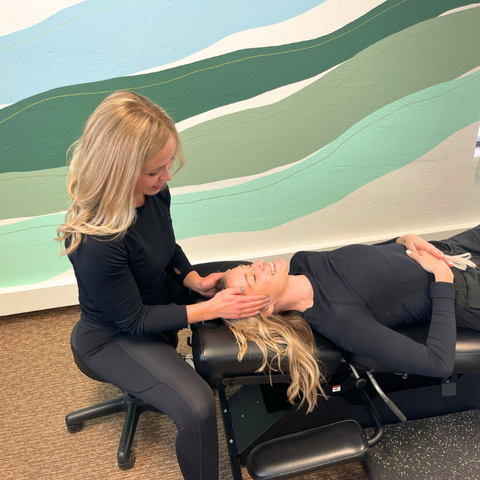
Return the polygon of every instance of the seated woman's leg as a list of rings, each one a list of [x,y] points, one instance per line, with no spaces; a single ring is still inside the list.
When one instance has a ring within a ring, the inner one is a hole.
[[[218,478],[218,447],[215,405],[213,392],[206,382],[181,357],[163,335],[133,335],[123,333],[92,357],[82,358],[89,367],[107,381],[130,393],[162,411],[174,421],[178,430],[176,447],[178,461],[185,480],[210,480]]]

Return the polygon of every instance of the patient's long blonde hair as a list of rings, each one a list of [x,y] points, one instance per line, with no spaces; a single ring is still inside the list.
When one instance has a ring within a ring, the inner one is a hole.
[[[282,366],[282,359],[288,359],[288,372],[291,377],[291,383],[287,391],[288,400],[293,404],[296,398],[301,395],[300,405],[306,402],[308,406],[307,414],[315,408],[319,393],[326,399],[327,397],[321,385],[326,379],[320,369],[315,342],[311,328],[299,313],[288,313],[264,315],[261,311],[257,316],[239,319],[224,319],[225,324],[232,330],[239,348],[238,361],[242,360],[247,350],[247,343],[251,342],[257,345],[263,355],[263,361],[257,372],[263,371],[268,365],[269,370],[284,373]],[[218,286],[219,290],[226,288],[225,282],[222,277]],[[274,352],[273,360],[268,360],[268,350]]]
[[[72,253],[82,241],[82,234],[117,237],[125,233],[136,217],[134,190],[144,162],[149,161],[165,147],[170,135],[174,136],[177,142],[176,157],[180,168],[186,162],[178,133],[172,120],[163,109],[142,95],[129,91],[118,91],[105,98],[88,119],[82,137],[71,146],[67,155],[71,154],[70,168],[67,179],[68,192],[73,202],[67,211],[64,223],[57,230],[57,241],[69,240],[69,244],[62,254]]]

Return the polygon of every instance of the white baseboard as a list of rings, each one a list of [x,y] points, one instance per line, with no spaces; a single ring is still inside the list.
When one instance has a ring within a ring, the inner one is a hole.
[[[78,305],[78,290],[75,278],[72,274],[72,278],[68,278],[61,282],[43,282],[39,284],[26,285],[19,287],[15,287],[0,289],[0,316],[10,315],[34,311],[43,310],[74,305]]]
[[[78,290],[73,271],[70,276],[66,276],[37,284],[19,286],[0,289],[0,316],[3,316],[74,305],[78,305]],[[330,250],[351,244],[370,244],[384,241],[401,235],[401,232],[393,232],[387,235],[345,239],[334,242],[311,245],[299,245],[294,249],[274,249],[267,251],[257,252],[244,257],[236,255],[234,259],[253,261],[261,258],[267,261],[274,260],[281,257],[289,260],[296,251],[315,251]],[[427,240],[446,238],[472,227],[476,224],[450,226],[440,229],[426,229],[417,233]],[[217,258],[212,256],[208,261],[215,261],[230,260],[233,258]],[[196,263],[195,259],[191,259],[192,263]]]

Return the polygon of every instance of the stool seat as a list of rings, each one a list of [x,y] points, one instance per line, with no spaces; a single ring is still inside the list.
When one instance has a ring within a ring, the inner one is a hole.
[[[348,463],[354,461],[363,461],[369,456],[369,447],[361,426],[355,420],[346,420],[337,423],[267,441],[255,447],[251,452],[247,460],[247,468],[250,475],[254,480],[263,480],[286,479],[309,474],[323,469]]]

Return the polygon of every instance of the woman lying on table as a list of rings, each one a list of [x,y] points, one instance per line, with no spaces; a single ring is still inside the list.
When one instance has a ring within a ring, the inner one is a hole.
[[[376,245],[352,245],[328,252],[298,252],[292,257],[289,272],[286,260],[280,259],[270,264],[260,260],[249,266],[240,266],[230,271],[221,279],[219,288],[244,286],[244,294],[262,293],[269,297],[270,303],[256,316],[238,320],[224,320],[233,332],[239,345],[239,359],[245,354],[247,340],[257,343],[264,355],[264,368],[266,364],[266,350],[271,349],[288,358],[292,383],[287,393],[291,402],[301,392],[311,411],[315,405],[318,392],[323,393],[320,383],[323,379],[315,355],[315,344],[310,327],[327,337],[344,350],[371,358],[404,372],[428,376],[447,377],[452,373],[455,357],[456,325],[480,330],[480,292],[479,269],[470,261],[465,259],[471,252],[473,261],[480,261],[480,225],[443,241],[429,243],[414,235],[406,235],[397,239],[395,243]],[[396,327],[417,322],[430,322],[429,334],[425,344],[418,343],[395,331]],[[450,264],[458,267],[451,270]]]

